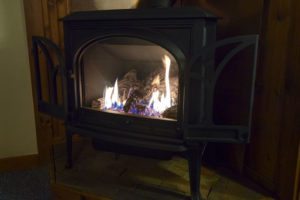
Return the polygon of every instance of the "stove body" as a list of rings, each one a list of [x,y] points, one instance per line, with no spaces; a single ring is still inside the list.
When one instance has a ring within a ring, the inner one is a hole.
[[[72,134],[78,134],[92,138],[95,148],[116,152],[159,157],[169,156],[175,154],[180,154],[187,157],[190,169],[191,195],[192,200],[200,199],[199,187],[201,159],[207,142],[226,142],[243,143],[248,142],[250,130],[257,48],[257,35],[235,37],[216,42],[216,30],[218,18],[202,10],[195,8],[164,8],[162,9],[147,9],[102,11],[74,13],[63,18],[65,38],[65,51],[63,57],[58,48],[50,41],[44,38],[33,37],[33,49],[36,67],[38,105],[39,111],[65,119],[68,157],[68,167],[72,167]],[[220,77],[224,68],[234,56],[242,50],[252,46],[254,57],[251,70],[246,97],[248,106],[245,123],[234,124],[233,122],[226,124],[226,120],[217,120],[218,110],[215,105],[217,96],[216,89]],[[39,49],[46,55],[50,84],[49,88],[50,102],[46,102],[42,97]],[[58,87],[56,80],[57,76],[62,77],[63,105],[59,105],[57,98]],[[226,45],[230,47],[221,59],[216,59],[216,50]],[[170,71],[167,75],[166,65],[168,59]]]

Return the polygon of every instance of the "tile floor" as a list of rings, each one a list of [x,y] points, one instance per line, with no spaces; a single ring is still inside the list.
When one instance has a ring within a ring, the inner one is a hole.
[[[74,150],[74,167],[71,169],[65,169],[65,150],[64,146],[59,145],[55,147],[55,155],[56,174],[57,182],[77,189],[114,200],[135,200],[139,199],[146,200],[150,199],[161,200],[184,200],[188,199],[189,189],[188,169],[186,160],[179,157],[175,157],[171,160],[167,161],[122,155],[116,158],[115,154],[111,153],[93,150],[88,141],[76,144]],[[201,187],[201,192],[204,199],[211,200],[270,200],[273,199],[242,185],[237,182],[219,174],[207,168],[203,168],[201,176],[202,180]]]

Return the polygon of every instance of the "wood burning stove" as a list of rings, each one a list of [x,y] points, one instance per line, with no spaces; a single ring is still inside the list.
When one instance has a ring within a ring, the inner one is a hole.
[[[216,28],[218,18],[198,8],[162,8],[155,9],[120,10],[106,11],[80,12],[71,14],[63,19],[65,36],[64,57],[56,45],[44,38],[33,36],[33,51],[35,60],[36,72],[38,105],[39,111],[61,118],[65,119],[68,157],[67,166],[72,167],[72,135],[76,133],[93,138],[94,148],[118,152],[160,157],[176,154],[185,155],[189,162],[191,190],[191,200],[199,200],[200,173],[201,161],[207,142],[234,142],[243,143],[249,141],[249,134],[255,75],[255,68],[258,36],[254,35],[241,36],[216,42]],[[218,82],[226,65],[231,61],[233,57],[243,49],[247,49],[255,57],[249,62],[250,66],[245,72],[244,84],[239,83],[243,88],[237,94],[245,99],[243,106],[243,116],[248,119],[242,123],[227,119],[218,107],[222,107],[219,91],[227,92],[217,87],[227,84]],[[47,63],[50,101],[46,102],[42,94],[40,70],[42,66],[39,50],[45,55]],[[58,102],[58,76],[61,80],[64,99],[62,106]]]

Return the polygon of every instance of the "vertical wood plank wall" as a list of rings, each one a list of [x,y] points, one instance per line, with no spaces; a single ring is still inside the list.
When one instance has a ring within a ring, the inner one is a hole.
[[[31,41],[31,37],[34,35],[44,36],[44,24],[43,19],[42,4],[40,0],[32,0],[28,1],[24,0],[24,4],[26,23],[28,43],[28,50],[30,59],[31,77],[33,87],[34,105],[36,122],[37,136],[37,142],[38,146],[39,158],[42,163],[48,162],[50,158],[49,150],[49,146],[52,138],[51,117],[41,114],[37,112],[36,94],[35,88],[36,82],[35,78],[34,73],[33,61],[31,51],[32,46]],[[43,89],[47,88],[47,83],[43,83]],[[41,73],[47,75],[45,70]]]
[[[246,172],[259,181],[271,190],[276,190],[276,180],[278,173],[279,156],[278,153],[283,115],[284,107],[284,86],[286,66],[286,62],[288,51],[289,30],[291,23],[291,1],[276,1],[265,1],[264,4],[263,24],[261,32],[261,38],[262,36],[260,54],[261,58],[259,67],[257,73],[257,84],[259,91],[255,99],[255,106],[252,141],[247,149]]]
[[[290,8],[289,12],[281,13],[281,20],[288,16],[290,19],[290,25],[288,31],[288,39],[286,47],[287,57],[286,55],[285,70],[285,74],[283,90],[283,102],[282,123],[279,141],[278,156],[278,164],[277,173],[278,171],[276,182],[280,183],[276,187],[280,197],[289,197],[286,199],[293,199],[292,198],[299,200],[300,196],[296,197],[300,187],[299,182],[299,153],[300,145],[299,141],[300,135],[300,81],[299,77],[300,73],[300,22],[299,24],[300,16],[299,10],[300,8],[300,3],[298,0],[294,0],[289,3]]]
[[[280,199],[293,199],[293,189],[296,179],[297,163],[299,143],[299,102],[299,87],[300,83],[295,76],[299,73],[299,38],[295,36],[297,28],[299,31],[299,15],[297,11],[300,8],[297,0],[282,1],[282,0],[264,1],[264,11],[261,35],[262,35],[260,56],[261,56],[258,74],[258,85],[260,88],[260,93],[256,98],[254,121],[253,138],[252,142],[248,145],[245,162],[246,172],[260,182],[266,187],[275,192]]]
[[[31,41],[31,36],[43,36],[49,38],[57,44],[63,49],[63,31],[61,23],[59,19],[64,16],[69,12],[69,1],[63,0],[24,0],[24,5],[26,22],[28,42],[30,61],[32,78],[33,88],[34,97],[36,97],[35,89],[34,70],[33,61],[31,51],[32,46]],[[53,118],[50,116],[37,112],[37,105],[34,101],[35,109],[38,147],[40,160],[42,163],[49,162],[51,153],[51,145],[55,143],[64,142],[64,126],[63,121]],[[43,97],[47,100],[49,98],[47,92],[48,84],[46,78],[42,78]],[[46,67],[40,69],[42,70],[42,77],[47,77]],[[36,98],[33,99],[36,101]]]
[[[299,199],[299,182],[300,148],[299,144],[300,120],[300,83],[299,79],[300,73],[300,0],[230,0],[226,1],[204,0],[183,0],[183,4],[197,5],[211,11],[217,15],[223,17],[219,27],[219,38],[241,34],[261,33],[260,50],[255,97],[254,115],[251,144],[245,145],[224,145],[220,148],[221,156],[226,158],[234,169],[250,177],[271,191],[281,200]],[[35,35],[44,36],[51,39],[63,49],[63,32],[62,25],[59,19],[71,11],[71,0],[24,0],[29,48],[31,48],[31,36]],[[45,161],[49,160],[51,144],[64,141],[64,125],[62,121],[36,112],[36,101],[35,108],[37,127],[37,135],[40,158]],[[32,55],[31,60],[31,71],[33,76]],[[32,78],[33,86],[35,83],[34,77]],[[87,4],[90,10],[91,4]],[[47,88],[47,82],[43,87]]]

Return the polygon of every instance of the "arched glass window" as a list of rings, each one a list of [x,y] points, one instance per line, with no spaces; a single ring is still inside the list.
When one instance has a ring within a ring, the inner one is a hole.
[[[98,111],[129,115],[134,115],[164,119],[177,119],[178,89],[179,84],[178,75],[179,72],[176,60],[172,54],[164,48],[152,42],[138,38],[128,37],[111,37],[94,42],[83,51],[80,62],[81,86],[82,100],[81,105],[86,108],[93,109]]]

